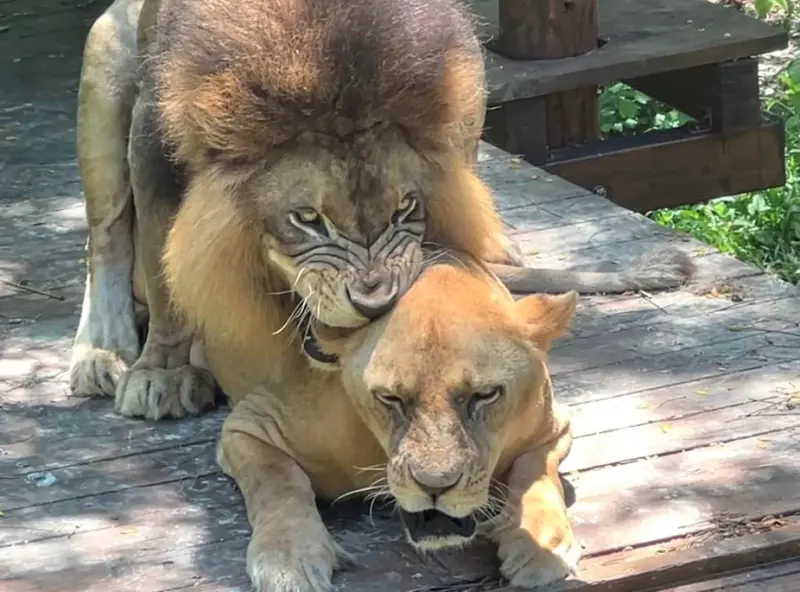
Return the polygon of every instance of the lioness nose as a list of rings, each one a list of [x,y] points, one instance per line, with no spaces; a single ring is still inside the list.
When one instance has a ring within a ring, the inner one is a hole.
[[[366,278],[352,282],[347,287],[348,297],[356,310],[368,319],[374,319],[388,312],[394,305],[398,296],[398,287],[396,282],[391,282],[388,274],[382,276],[370,274]]]
[[[460,480],[463,474],[461,471],[443,472],[426,472],[410,468],[409,471],[412,478],[423,491],[434,498],[441,496],[454,488]]]

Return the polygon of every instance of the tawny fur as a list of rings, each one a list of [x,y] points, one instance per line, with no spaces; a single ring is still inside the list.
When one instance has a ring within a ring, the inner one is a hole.
[[[210,381],[188,362],[191,340],[204,341],[210,350],[230,351],[237,364],[213,369],[224,388],[235,393],[253,386],[249,368],[269,367],[271,380],[279,381],[309,367],[297,344],[298,327],[290,316],[310,283],[284,261],[266,220],[284,219],[296,205],[317,209],[351,240],[365,245],[388,224],[398,203],[411,186],[424,196],[426,243],[433,249],[455,249],[486,262],[509,262],[509,246],[488,190],[473,170],[484,116],[486,94],[482,55],[468,14],[457,0],[117,0],[94,26],[85,48],[79,108],[79,153],[91,235],[87,294],[71,366],[71,387],[79,394],[116,394],[119,412],[152,418],[198,412],[209,402],[211,389],[203,388],[192,406],[179,402],[192,385]],[[627,288],[631,278],[605,278],[545,270],[538,284],[535,270],[521,278],[527,290]],[[366,321],[339,290],[328,290],[326,311],[320,303],[309,311],[319,319],[337,326],[357,326]],[[684,276],[681,258],[649,270],[647,288],[678,284]],[[148,165],[162,156],[161,134],[179,177],[188,176],[188,190],[183,192]],[[147,342],[137,344],[133,300],[149,309]],[[342,287],[352,269],[331,270]],[[411,283],[417,270],[406,273]]]
[[[490,479],[498,481],[507,503],[505,512],[481,530],[498,543],[502,571],[516,586],[531,587],[562,579],[575,569],[580,550],[569,525],[558,468],[571,446],[568,412],[554,400],[544,353],[570,322],[575,312],[576,293],[549,297],[534,295],[515,302],[508,292],[485,272],[463,261],[452,265],[436,265],[422,274],[389,315],[353,333],[331,332],[320,336],[327,350],[340,354],[341,374],[312,370],[275,384],[271,370],[263,365],[248,368],[253,388],[236,392],[234,411],[225,421],[219,445],[219,463],[239,483],[254,530],[248,550],[248,572],[259,590],[324,590],[337,566],[337,549],[314,507],[314,498],[333,499],[356,492],[392,497],[407,510],[430,508],[429,497],[408,474],[411,463],[434,475],[454,468],[463,474],[457,486],[439,497],[436,507],[459,517],[487,506]],[[488,384],[504,384],[507,389],[479,421],[465,422],[455,394]],[[406,399],[408,423],[376,401],[375,392],[387,392]],[[226,349],[207,352],[208,362],[217,367],[240,364]],[[427,542],[424,549],[465,545],[465,540],[444,539]]]

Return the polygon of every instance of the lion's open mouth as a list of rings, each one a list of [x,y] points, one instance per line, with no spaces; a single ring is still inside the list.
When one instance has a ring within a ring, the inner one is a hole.
[[[414,542],[421,542],[427,539],[434,538],[457,537],[468,539],[472,538],[476,532],[477,522],[471,515],[463,518],[456,518],[443,513],[437,510],[433,509],[412,513],[400,509],[401,518],[410,538]]]
[[[321,347],[314,332],[313,326],[311,326],[309,317],[305,317],[299,321],[299,330],[301,335],[303,335],[302,347],[305,354],[309,357],[323,365],[329,365],[333,366],[337,365],[339,360],[338,356],[324,352]]]

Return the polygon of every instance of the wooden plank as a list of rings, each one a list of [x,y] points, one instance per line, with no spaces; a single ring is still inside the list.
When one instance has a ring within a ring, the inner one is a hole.
[[[606,298],[595,304],[595,297],[586,300],[579,306],[572,330],[573,335],[581,337],[602,334],[608,334],[631,327],[668,322],[676,316],[686,319],[692,318],[710,323],[716,322],[707,316],[718,311],[738,311],[744,307],[759,303],[776,303],[780,307],[774,310],[766,307],[766,315],[747,319],[748,309],[741,310],[743,324],[724,324],[729,332],[751,332],[755,329],[770,330],[777,323],[783,323],[782,329],[799,333],[796,323],[791,322],[786,315],[792,315],[792,306],[800,292],[794,285],[775,282],[773,277],[763,274],[755,274],[742,277],[724,278],[712,283],[712,289],[720,290],[718,296],[704,291],[705,285],[690,288],[693,294],[682,291],[673,291],[628,297]],[[780,310],[781,302],[785,297],[790,299],[781,304],[787,308]]]
[[[800,458],[796,453],[800,428],[782,430],[768,437],[752,437],[674,454],[569,474],[568,479],[576,490],[576,502],[570,510],[571,518],[589,555],[657,543],[727,526],[726,521],[746,517],[790,515],[800,510],[800,498],[791,493],[800,477]]]
[[[562,362],[562,353],[552,353],[551,360],[556,397],[568,404],[585,403],[618,397],[624,395],[723,375],[728,372],[759,368],[771,363],[789,363],[797,359],[796,351],[797,339],[789,336],[736,336],[732,334],[728,340],[721,334],[718,342],[692,347],[685,347],[678,351],[668,349],[666,353],[641,357],[634,356],[614,364],[605,364],[601,362],[582,362],[587,368],[570,371],[568,362]],[[583,358],[579,349],[574,355],[580,359],[572,363],[573,367],[580,368]],[[567,366],[563,371],[559,366]]]
[[[573,449],[563,466],[564,472],[582,471],[715,445],[747,437],[767,438],[783,429],[800,427],[800,413],[793,412],[800,407],[800,384],[797,380],[800,364],[794,363],[757,369],[744,374],[728,374],[712,381],[697,381],[657,391],[650,391],[626,398],[625,407],[635,402],[638,414],[628,413],[623,419],[614,416],[621,406],[618,398],[583,406],[580,410]],[[726,400],[706,401],[706,392],[725,396]],[[633,423],[638,415],[638,425],[618,426],[622,423]],[[598,431],[593,434],[581,434],[581,429]]]
[[[684,585],[674,588],[670,588],[667,592],[720,592],[724,590],[734,592],[797,592],[800,588],[800,559],[790,559],[785,561],[773,562],[765,566],[754,567],[732,575],[696,583]]]
[[[698,579],[796,556],[800,551],[800,522],[788,518],[784,527],[731,538],[701,535],[633,549],[627,549],[607,555],[587,558],[582,563],[579,580],[573,580],[553,587],[553,592],[641,592],[645,590],[666,590],[677,582]],[[495,592],[518,592],[509,588],[501,588]],[[770,588],[762,592],[772,592]]]
[[[620,80],[748,57],[784,48],[788,41],[787,34],[779,28],[767,25],[755,19],[704,0],[604,0],[598,3],[598,33],[604,44],[588,54],[556,61],[530,62],[507,59],[493,52],[487,52],[486,58],[490,105],[594,85],[601,85]],[[483,20],[482,36],[491,38],[497,35],[497,3],[493,0],[472,0],[471,5]]]
[[[760,105],[758,70],[758,61],[752,57],[733,61],[624,80],[624,82],[710,126],[713,131],[725,133],[756,127],[760,119]]]
[[[658,545],[662,549],[664,539],[680,539],[680,546],[690,546],[684,537],[694,534],[703,535],[704,540],[727,537],[737,529],[729,517],[755,509],[777,513],[800,503],[778,487],[800,473],[800,461],[792,451],[797,434],[785,433],[767,444],[769,452],[758,447],[759,440],[747,439],[725,445],[580,474],[577,478],[578,500],[571,511],[581,537],[586,543],[589,567],[593,556],[609,562],[609,554],[628,546]],[[110,564],[120,586],[136,583],[140,590],[159,590],[194,576],[204,577],[211,553],[232,558],[231,547],[238,556],[224,571],[227,578],[234,577],[233,566],[241,572],[246,530],[241,505],[209,499],[201,504],[194,492],[206,495],[212,475],[194,481],[187,501],[199,508],[188,515],[179,508],[154,510],[145,521],[125,522],[123,528],[113,533],[108,521],[84,522],[91,530],[41,540],[36,544],[8,548],[3,556],[24,584],[32,587],[13,590],[95,590],[99,584],[108,585],[99,566]],[[380,542],[380,552],[405,559],[409,553],[391,544],[401,538],[396,525],[387,523]],[[475,567],[473,554],[453,553],[451,574],[463,574]],[[130,489],[113,495],[126,497],[127,503],[117,500],[110,508],[122,510],[127,521],[136,514],[130,496],[141,493]],[[345,544],[361,541],[361,548],[378,542],[371,530],[343,535]],[[725,467],[725,461],[740,472],[723,476],[703,469],[708,466]],[[383,586],[414,580],[399,570],[393,578],[376,580]],[[630,578],[630,570],[616,568],[607,579]],[[414,568],[424,575],[436,562],[416,563]],[[631,502],[646,499],[653,501],[631,513]],[[364,570],[360,569],[348,575],[363,585]],[[582,567],[580,578],[598,577]],[[483,562],[479,575],[492,575]],[[365,558],[368,564],[376,560],[372,553]],[[102,501],[96,500],[92,507],[103,508]],[[626,483],[626,491],[619,492],[619,484]],[[66,566],[72,571],[65,581]],[[777,463],[762,463],[765,457]],[[651,547],[649,559],[657,556]],[[64,557],[77,558],[66,564]],[[224,485],[212,486],[218,492]],[[354,585],[345,589],[363,589]]]
[[[147,452],[154,453],[177,447],[212,443],[216,440],[227,409],[219,410],[200,417],[196,421],[152,422],[123,418],[116,414],[108,399],[79,399],[71,397],[63,401],[40,406],[17,406],[5,409],[0,421],[0,473],[9,478],[16,475],[25,478],[31,474],[71,469],[103,461],[110,461]],[[37,439],[51,444],[43,448],[31,440],[32,433],[37,434]]]
[[[714,133],[690,133],[683,129],[650,132],[631,138],[612,138],[599,143],[553,152],[553,160],[543,165],[546,170],[586,188],[602,186],[608,199],[624,207],[641,212],[667,207],[674,207],[718,197],[779,186],[785,182],[784,133],[782,122],[765,119],[759,127],[726,135]],[[702,168],[696,163],[706,163]]]
[[[58,468],[48,471],[34,471],[4,480],[0,504],[6,510],[18,509],[80,497],[88,497],[131,488],[196,479],[217,472],[213,443],[207,442],[149,451],[144,453],[111,458],[72,467]],[[38,442],[45,447],[48,442]]]
[[[755,424],[759,422],[762,416],[780,411],[792,411],[800,406],[800,382],[797,378],[800,363],[796,360],[768,364],[743,370],[726,369],[713,376],[632,392],[624,392],[612,398],[582,401],[578,398],[570,403],[573,435],[577,439],[587,439],[601,434],[622,433],[628,428],[668,422],[667,428],[661,432],[673,440],[676,436],[674,421],[689,418],[734,407],[741,409],[752,409]],[[688,438],[696,437],[691,433]]]
[[[796,298],[791,297],[775,301],[747,304],[738,307],[722,309],[701,318],[674,316],[657,323],[636,324],[616,331],[609,335],[605,333],[583,337],[574,337],[557,342],[551,349],[554,374],[613,364],[628,360],[641,358],[733,340],[743,333],[753,336],[759,336],[775,340],[778,336],[798,340],[800,332],[796,332],[793,318],[800,312],[800,306]]]

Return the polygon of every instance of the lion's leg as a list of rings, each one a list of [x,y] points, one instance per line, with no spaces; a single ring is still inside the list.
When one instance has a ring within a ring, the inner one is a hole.
[[[501,561],[501,571],[514,587],[533,588],[563,579],[576,572],[581,547],[575,538],[568,518],[563,487],[558,471],[558,466],[568,451],[571,443],[571,437],[567,431],[557,438],[546,445],[522,455],[515,460],[508,479],[509,499],[507,509],[509,513],[506,523],[500,525],[490,536],[498,543],[498,556]]]
[[[134,261],[133,226],[133,206],[126,153],[132,100],[135,90],[132,77],[125,74],[135,70],[135,59],[118,39],[120,14],[112,7],[94,23],[86,42],[78,97],[77,130],[77,151],[89,230],[86,284],[78,329],[74,342],[70,366],[70,386],[74,393],[84,395],[113,395],[121,374],[139,355],[140,343],[135,322],[132,277]]]
[[[153,419],[200,413],[214,405],[214,381],[210,372],[190,365],[190,350],[194,333],[173,314],[163,277],[161,256],[168,231],[169,222],[179,207],[182,189],[175,171],[167,160],[158,135],[153,104],[145,90],[134,105],[130,137],[129,158],[137,221],[139,255],[143,269],[149,314],[147,336],[141,355],[120,381],[116,393],[116,410],[125,416],[142,416]]]
[[[237,405],[224,423],[218,447],[218,461],[224,472],[235,480],[244,498],[249,521],[253,530],[247,552],[247,571],[256,592],[321,592],[331,590],[331,578],[342,553],[322,521],[315,504],[315,497],[310,480],[295,460],[271,444],[265,426],[268,420],[246,399]]]

